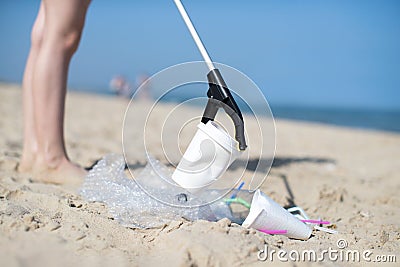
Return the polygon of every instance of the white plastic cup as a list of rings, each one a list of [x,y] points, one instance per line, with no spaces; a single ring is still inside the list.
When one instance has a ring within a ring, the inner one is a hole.
[[[285,230],[288,232],[284,235],[290,238],[305,240],[309,239],[309,238],[313,230],[290,213],[259,190],[257,190],[254,195],[252,200],[251,207],[250,211],[242,226],[249,228],[254,228],[258,230]]]
[[[213,121],[208,121],[206,124],[202,123],[198,124],[198,129],[172,176],[172,178],[177,184],[191,192],[195,192],[206,187],[218,179],[226,170],[230,165],[241,153],[238,147],[238,142],[234,139],[221,127]]]

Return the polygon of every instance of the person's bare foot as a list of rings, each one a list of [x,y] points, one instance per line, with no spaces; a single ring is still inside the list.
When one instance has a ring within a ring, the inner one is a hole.
[[[28,173],[33,170],[32,169],[34,161],[34,158],[33,153],[28,153],[24,152],[22,156],[20,161],[17,166],[17,171],[20,173]]]
[[[36,158],[36,160],[26,161],[26,158],[22,158],[20,163],[18,167],[18,171],[22,173],[28,173],[32,175],[32,180],[43,183],[49,183],[53,184],[62,185],[68,188],[73,189],[77,189],[82,183],[84,178],[87,173],[85,169],[71,162],[67,158],[63,157],[64,158],[58,159],[56,164],[46,164],[42,161]]]

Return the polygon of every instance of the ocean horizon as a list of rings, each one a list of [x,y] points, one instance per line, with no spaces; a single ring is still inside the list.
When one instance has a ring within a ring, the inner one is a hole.
[[[385,131],[389,132],[400,133],[400,109],[393,109],[353,107],[325,106],[316,106],[292,104],[282,104],[269,102],[269,106],[273,114],[274,118],[288,119],[292,120],[319,123],[331,125],[341,126],[359,129]],[[73,91],[98,94],[109,96],[116,95],[109,90],[103,89],[101,90],[92,88],[92,89],[75,88],[71,90]],[[164,97],[160,102],[175,103],[180,103],[194,96],[187,95],[178,95],[174,95],[169,97]],[[251,112],[249,108],[239,103],[241,110],[244,114]],[[263,107],[256,107],[252,106],[252,110],[256,110]]]

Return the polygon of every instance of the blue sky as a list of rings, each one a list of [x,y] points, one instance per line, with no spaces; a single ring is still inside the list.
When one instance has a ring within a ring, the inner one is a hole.
[[[213,60],[235,67],[249,76],[261,89],[271,104],[391,109],[400,109],[400,1],[376,0],[297,1],[293,0],[255,1],[188,1],[183,1]],[[156,73],[166,67],[179,63],[202,59],[199,54],[172,0],[134,1],[124,1],[94,0],[91,4],[81,45],[71,65],[69,85],[75,88],[85,88],[89,90],[107,90],[109,80],[115,74],[122,73],[132,80],[140,72]],[[39,5],[39,1],[1,0],[0,5],[0,80],[20,82],[29,48],[29,33]]]

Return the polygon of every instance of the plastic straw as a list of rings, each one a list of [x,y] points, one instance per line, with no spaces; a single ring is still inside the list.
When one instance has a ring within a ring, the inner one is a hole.
[[[251,205],[248,202],[241,198],[233,198],[228,199],[224,199],[225,202],[229,204],[232,203],[237,203],[242,205],[249,209],[250,209]]]
[[[243,186],[245,183],[243,180],[238,187],[237,190],[238,191],[240,191]],[[231,199],[232,199],[236,198],[237,194],[237,193],[234,192],[231,197]]]
[[[268,234],[287,234],[287,230],[272,230],[262,229],[258,229],[258,231]]]
[[[300,220],[305,223],[318,224],[330,224],[330,223],[329,221],[315,220],[303,219],[305,220]]]
[[[316,225],[315,224],[314,229],[318,230],[332,234],[337,234],[338,232],[338,231],[331,229],[323,227],[320,227]]]

